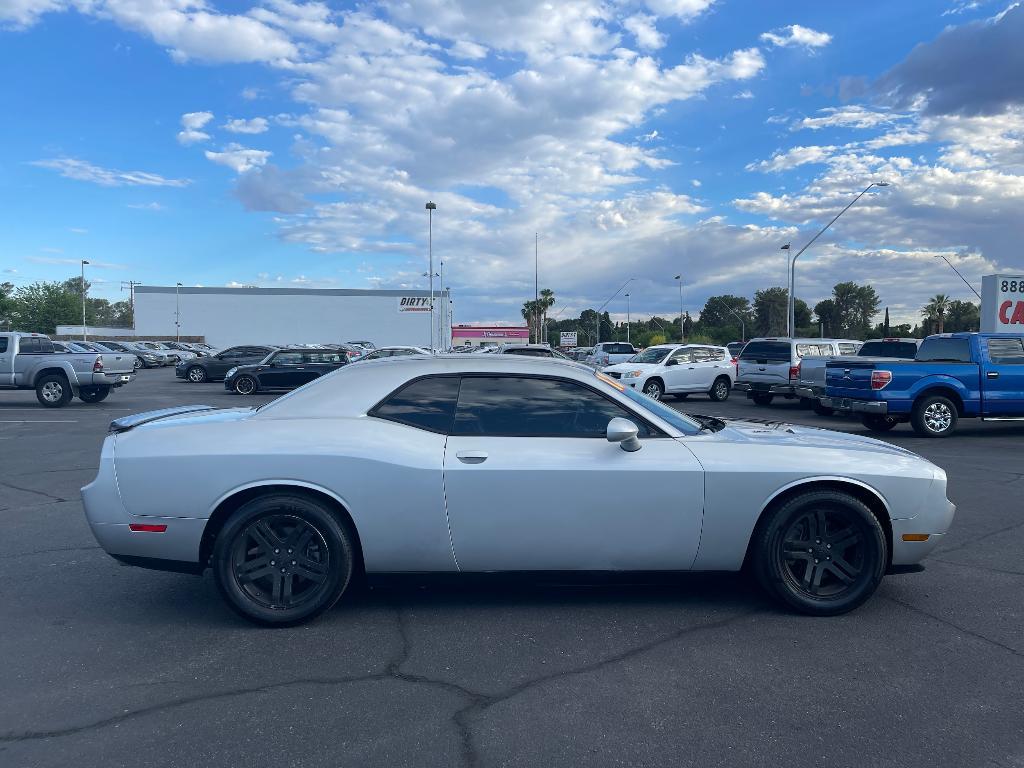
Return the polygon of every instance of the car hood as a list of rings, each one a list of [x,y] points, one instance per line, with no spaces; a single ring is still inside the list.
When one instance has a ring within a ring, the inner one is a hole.
[[[646,372],[650,371],[658,367],[658,364],[642,363],[631,363],[625,362],[604,367],[602,370],[605,371],[619,372],[624,373],[633,370],[640,370]]]
[[[736,442],[763,443],[779,446],[790,446],[807,448],[851,450],[902,456],[918,456],[911,451],[889,443],[859,434],[835,431],[781,422],[741,419],[725,420],[726,427],[716,434],[724,439]]]

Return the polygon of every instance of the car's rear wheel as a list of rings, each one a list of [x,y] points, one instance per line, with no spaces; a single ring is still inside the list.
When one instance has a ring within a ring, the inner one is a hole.
[[[945,437],[952,433],[956,426],[958,419],[958,411],[956,405],[946,397],[936,395],[922,398],[914,406],[911,418],[912,425],[917,434],[928,437]]]
[[[720,376],[715,381],[708,393],[710,399],[717,402],[721,402],[728,399],[730,392],[730,382],[727,376]]]
[[[772,595],[798,611],[813,615],[833,615],[847,612],[859,606],[874,593],[885,572],[888,556],[885,533],[877,518],[865,504],[851,495],[839,491],[824,490],[808,492],[795,497],[780,506],[758,527],[753,544],[753,561],[754,571],[761,585]]]
[[[79,397],[83,402],[90,403],[98,403],[105,399],[110,393],[112,387],[104,385],[105,386],[96,386],[80,387],[79,392]]]
[[[833,408],[822,405],[820,400],[815,400],[812,406],[812,408],[815,414],[821,416],[832,416],[835,412]]]
[[[752,401],[757,405],[765,406],[770,405],[773,400],[774,396],[770,394],[762,393],[753,393],[751,396]]]
[[[251,376],[244,375],[238,377],[234,383],[234,389],[238,394],[247,395],[253,394],[257,388],[257,381]]]
[[[186,372],[186,376],[189,381],[195,383],[201,383],[205,381],[207,377],[205,369],[200,366],[196,365],[188,368]]]
[[[232,609],[248,620],[269,626],[288,626],[306,621],[332,607],[345,591],[352,578],[354,561],[354,538],[332,513],[316,500],[301,495],[284,493],[263,496],[246,503],[230,517],[216,539],[213,556],[213,571],[221,593]]]
[[[52,374],[41,377],[36,383],[36,393],[38,402],[45,407],[52,408],[64,407],[71,401],[73,394],[71,387],[66,377],[58,374]]]
[[[862,424],[871,431],[876,432],[887,432],[893,429],[899,423],[895,418],[879,414],[862,414],[860,418]]]
[[[658,379],[651,379],[645,383],[642,390],[645,395],[655,400],[661,400],[665,393],[663,384]]]

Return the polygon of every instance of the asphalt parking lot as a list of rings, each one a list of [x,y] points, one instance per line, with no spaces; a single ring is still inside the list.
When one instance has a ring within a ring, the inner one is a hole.
[[[121,567],[97,547],[82,514],[78,489],[93,478],[107,423],[120,415],[186,403],[240,404],[217,383],[192,386],[167,369],[147,371],[97,406],[79,402],[57,411],[37,407],[33,393],[0,393],[0,692],[0,766],[225,766],[628,765],[1024,766],[1024,502],[1024,425],[964,422],[948,440],[922,440],[903,425],[884,438],[924,455],[948,471],[951,498],[959,508],[953,528],[922,573],[886,577],[875,599],[848,616],[815,620],[782,612],[739,576],[707,575],[594,583],[400,581],[367,589],[308,626],[273,631],[249,626],[224,607],[211,579]],[[674,404],[697,414],[767,418],[859,431],[854,421],[820,418],[788,401],[762,409],[738,397],[719,405],[700,397]],[[168,476],[152,492],[170,495],[190,478]]]

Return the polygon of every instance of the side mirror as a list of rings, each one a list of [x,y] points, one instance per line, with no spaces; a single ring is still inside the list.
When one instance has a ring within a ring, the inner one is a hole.
[[[619,443],[621,448],[628,452],[638,451],[642,446],[638,438],[638,428],[636,424],[629,420],[621,417],[617,417],[610,420],[607,427],[606,436],[608,441],[614,443]]]
[[[670,359],[666,361],[665,365],[667,366],[671,366],[678,365],[680,361],[676,358],[670,358]]]

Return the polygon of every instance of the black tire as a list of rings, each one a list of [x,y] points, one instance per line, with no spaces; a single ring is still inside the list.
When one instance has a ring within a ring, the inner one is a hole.
[[[728,399],[731,389],[730,379],[726,376],[721,376],[716,379],[708,393],[709,398],[713,401],[718,402],[722,402]]]
[[[849,612],[864,603],[876,590],[886,570],[888,554],[885,532],[878,520],[866,505],[855,497],[839,491],[822,490],[809,492],[792,498],[773,511],[759,524],[752,541],[752,559],[753,571],[761,586],[772,596],[798,611],[809,615],[826,616]]]
[[[90,403],[97,403],[102,401],[111,393],[111,387],[106,385],[101,386],[96,386],[80,387],[78,396],[83,402]]]
[[[893,429],[899,422],[894,418],[879,414],[862,414],[860,417],[861,423],[868,429],[873,432],[887,432]]]
[[[244,395],[248,395],[255,394],[258,389],[258,384],[255,378],[247,375],[243,375],[236,378],[233,385],[234,390],[239,394]]]
[[[648,396],[655,400],[660,400],[664,397],[665,391],[664,386],[659,379],[650,379],[643,384],[642,393]]]
[[[948,398],[938,395],[923,397],[916,402],[912,411],[911,422],[916,434],[926,437],[946,437],[953,432],[958,421],[958,411],[956,405]]]
[[[757,405],[766,406],[771,404],[774,398],[774,396],[770,394],[760,393],[751,393],[751,400]]]
[[[185,378],[192,383],[204,383],[207,379],[207,374],[205,369],[202,366],[194,365],[187,369]]]
[[[815,400],[812,406],[812,409],[817,416],[830,416],[834,415],[835,411],[832,407],[823,406],[819,400]]]
[[[60,374],[50,374],[42,377],[38,380],[35,389],[38,402],[45,407],[52,408],[64,407],[71,401],[73,394],[70,384],[66,377]]]
[[[678,400],[686,400],[688,397],[689,393],[677,393],[673,395],[673,397]]]
[[[241,616],[255,623],[268,626],[290,626],[307,621],[332,607],[346,590],[352,579],[355,558],[354,537],[327,508],[317,501],[301,494],[273,493],[249,501],[231,515],[217,536],[213,552],[212,567],[219,590],[230,607]]]
[[[803,409],[811,409],[816,401],[810,398],[800,397],[799,400],[799,407]]]

